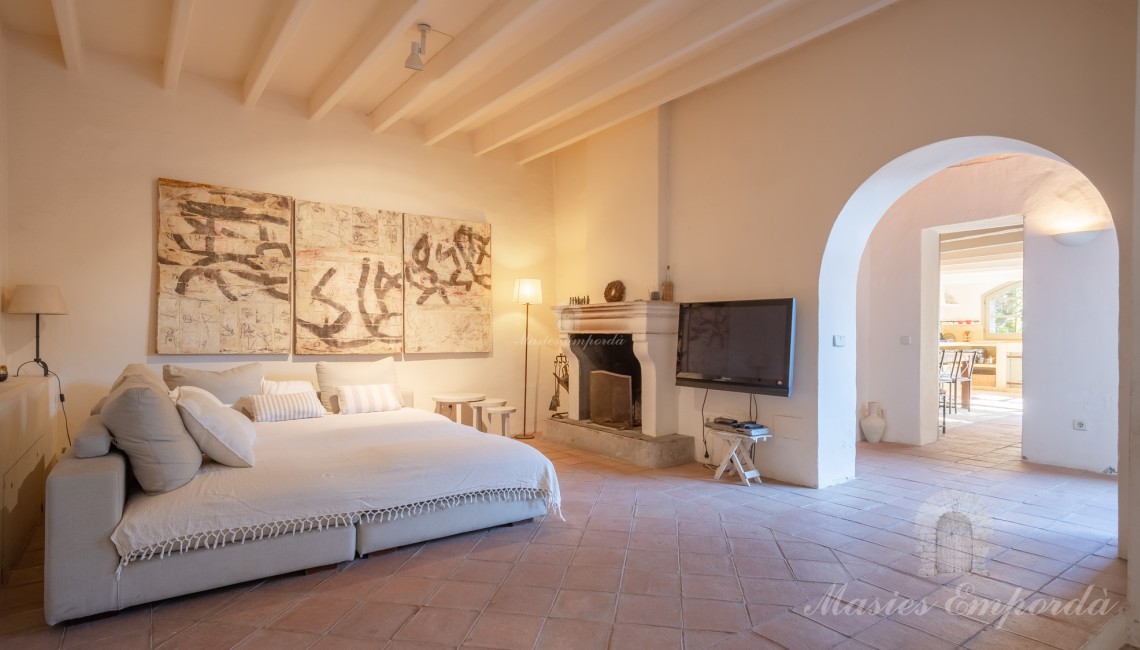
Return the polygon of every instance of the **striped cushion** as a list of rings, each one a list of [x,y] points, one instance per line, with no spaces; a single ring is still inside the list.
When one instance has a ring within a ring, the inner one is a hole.
[[[310,391],[303,393],[298,393],[271,395],[250,395],[249,399],[254,421],[262,422],[291,420],[322,417],[325,411],[315,391]]]
[[[397,410],[403,406],[398,385],[390,384],[375,384],[340,386],[336,389],[339,405],[339,412],[343,414],[364,413]]]

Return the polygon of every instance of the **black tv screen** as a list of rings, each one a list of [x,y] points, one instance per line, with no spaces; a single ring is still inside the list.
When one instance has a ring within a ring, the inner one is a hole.
[[[686,303],[680,304],[678,351],[676,385],[681,386],[782,396],[790,396],[792,387],[795,319],[795,299],[779,299]]]

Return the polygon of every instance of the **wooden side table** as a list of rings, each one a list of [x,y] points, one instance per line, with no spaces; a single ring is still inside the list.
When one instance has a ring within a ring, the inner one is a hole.
[[[727,443],[729,447],[723,460],[714,475],[714,479],[720,479],[726,470],[734,472],[738,475],[745,486],[750,485],[750,479],[755,479],[757,484],[762,484],[759,472],[754,465],[751,459],[750,449],[758,441],[768,440],[771,436],[770,431],[766,428],[751,430],[751,433],[745,433],[733,428],[709,422],[704,425],[711,434]]]
[[[485,395],[478,393],[448,393],[433,395],[432,398],[436,403],[436,412],[444,415],[444,408],[450,409],[447,414],[454,422],[462,423],[462,405],[468,403],[481,401],[485,399]]]

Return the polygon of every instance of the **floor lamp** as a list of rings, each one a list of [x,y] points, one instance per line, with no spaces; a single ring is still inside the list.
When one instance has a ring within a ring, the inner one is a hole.
[[[522,304],[526,306],[525,317],[526,321],[524,339],[524,375],[523,398],[523,432],[514,437],[518,439],[532,439],[535,435],[526,433],[527,415],[527,398],[529,359],[529,305],[542,303],[541,281],[538,279],[524,278],[515,280],[514,299],[515,304]]]
[[[40,355],[40,314],[64,315],[68,313],[59,288],[52,285],[17,285],[8,306],[7,313],[14,314],[36,314],[36,350],[34,362],[42,368],[45,376],[49,375],[48,365],[42,359]]]

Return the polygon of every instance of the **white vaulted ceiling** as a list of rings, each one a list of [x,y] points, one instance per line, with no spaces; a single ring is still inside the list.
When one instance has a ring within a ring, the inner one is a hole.
[[[190,73],[234,84],[236,100],[254,108],[266,92],[302,98],[311,120],[320,120],[334,108],[368,115],[366,136],[409,124],[429,147],[454,136],[465,137],[476,155],[505,148],[524,164],[619,122],[683,96],[892,4],[896,0],[0,0],[0,19],[6,29],[58,40],[61,65],[80,76],[91,52],[110,53],[154,63],[156,85],[177,93],[181,75]],[[431,24],[423,72],[413,72],[402,65],[421,23]]]

